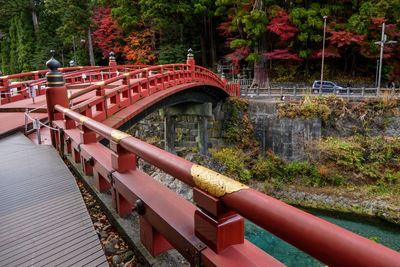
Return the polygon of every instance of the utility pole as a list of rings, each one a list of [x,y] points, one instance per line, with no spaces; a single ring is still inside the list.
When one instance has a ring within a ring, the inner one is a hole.
[[[398,42],[396,41],[387,41],[387,37],[385,33],[385,22],[383,22],[382,25],[382,32],[381,41],[377,42],[375,42],[375,44],[380,45],[380,52],[379,69],[377,85],[377,88],[380,88],[381,86],[382,65],[383,57],[383,53],[385,44],[395,44]]]
[[[322,59],[321,72],[320,89],[320,95],[322,92],[323,77],[324,71],[324,60],[325,44],[326,27],[326,24],[327,16],[323,16],[324,21],[323,36],[323,42]]]
[[[75,61],[74,65],[77,66],[76,50],[75,40],[74,36],[73,38],[73,43],[74,57],[74,61]]]
[[[377,60],[376,69],[375,83],[375,87],[377,87],[378,83],[378,78],[379,64],[380,60]]]
[[[379,72],[378,77],[378,84],[377,88],[380,88],[381,82],[382,63],[383,59],[383,52],[386,39],[385,30],[385,22],[383,22],[382,27],[382,33],[380,47],[381,45],[380,54]]]
[[[92,43],[91,32],[90,27],[88,27],[88,38],[89,54],[90,64],[91,66],[95,66],[95,62],[94,58],[93,47]]]

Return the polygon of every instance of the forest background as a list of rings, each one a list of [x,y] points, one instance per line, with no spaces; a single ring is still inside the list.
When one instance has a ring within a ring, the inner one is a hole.
[[[217,63],[233,66],[237,74],[250,70],[245,75],[252,76],[260,86],[269,79],[277,81],[312,81],[320,76],[323,33],[323,16],[327,16],[325,63],[325,77],[338,81],[361,80],[374,81],[379,49],[375,43],[381,39],[382,22],[386,23],[387,39],[400,41],[400,0],[372,0],[306,1],[299,0],[287,1],[251,0],[48,0],[0,0],[0,60],[2,74],[8,74],[41,69],[45,69],[45,63],[51,55],[50,50],[55,50],[54,56],[66,66],[73,58],[73,39],[76,40],[77,65],[107,65],[109,52],[115,51],[118,64],[163,64],[185,62],[188,47],[194,50],[197,64],[216,70]],[[400,81],[400,44],[385,46],[383,76],[387,80]],[[92,41],[94,54],[91,63],[89,52]]]

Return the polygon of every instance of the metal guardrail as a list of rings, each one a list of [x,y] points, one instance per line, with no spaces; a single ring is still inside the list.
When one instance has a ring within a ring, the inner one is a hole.
[[[27,135],[35,131],[36,131],[37,138],[38,144],[41,144],[41,139],[40,128],[45,127],[49,129],[54,131],[58,131],[59,130],[48,125],[50,123],[47,119],[45,122],[40,121],[36,116],[36,118],[32,118],[29,114],[34,112],[45,107],[47,105],[43,105],[41,106],[30,110],[27,108],[25,109],[24,116],[25,119],[24,124],[24,134]],[[31,129],[29,129],[28,130],[29,120],[32,122]]]
[[[320,89],[314,89],[309,87],[297,88],[277,87],[279,88],[248,88],[240,90],[240,96],[245,97],[281,97],[285,96],[298,97],[302,97],[307,95],[316,96],[321,96],[334,95],[339,97],[354,98],[371,98],[382,97],[388,95],[391,97],[400,97],[400,89],[398,88],[389,89],[383,88],[348,88],[332,90],[323,89],[321,92]]]
[[[358,88],[348,87],[341,89],[322,89],[322,91],[319,89],[314,89],[311,87],[278,87],[256,88],[250,88],[252,80],[248,79],[238,79],[233,81],[236,83],[239,83],[240,89],[240,96],[245,97],[253,98],[254,97],[281,97],[283,96],[300,97],[308,95],[316,96],[321,95],[327,96],[328,95],[333,95],[341,97],[352,98],[371,98],[382,97],[388,95],[391,97],[400,97],[400,88],[376,88],[360,87]]]

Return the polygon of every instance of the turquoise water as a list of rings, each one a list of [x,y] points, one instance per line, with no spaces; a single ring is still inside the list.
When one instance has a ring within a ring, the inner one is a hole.
[[[338,213],[326,213],[314,210],[305,210],[325,220],[358,234],[367,238],[373,238],[377,242],[400,252],[400,227],[377,219],[367,217],[350,215]],[[283,263],[288,266],[326,266],[305,253],[304,253],[254,224],[246,220],[245,223],[245,238],[272,256]]]

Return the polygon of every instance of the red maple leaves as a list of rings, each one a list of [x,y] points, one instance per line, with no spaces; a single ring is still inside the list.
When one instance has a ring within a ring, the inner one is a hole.
[[[277,10],[276,12],[277,14],[271,20],[268,26],[266,27],[268,31],[270,31],[278,35],[281,41],[282,40],[287,40],[295,35],[295,34],[298,30],[296,27],[292,26],[288,15],[286,11],[281,11]]]
[[[138,29],[125,34],[117,24],[117,21],[111,17],[111,8],[98,7],[100,8],[95,9],[92,19],[97,29],[92,34],[94,42],[103,52],[103,58],[108,57],[109,53],[112,51],[121,53],[121,57],[131,61],[135,64],[138,63],[142,64],[146,63],[154,63],[156,57],[152,50],[153,45],[152,42],[152,31],[145,27],[138,27]]]
[[[287,49],[276,49],[272,52],[267,53],[263,54],[269,58],[267,59],[289,60],[301,61],[301,59],[295,54],[291,52]]]
[[[94,10],[94,14],[92,19],[98,29],[92,33],[92,37],[95,44],[102,50],[103,54],[103,58],[107,58],[111,51],[117,52],[121,51],[121,46],[120,42],[116,39],[121,37],[121,29],[117,26],[115,21],[112,18],[110,13],[112,9],[106,8],[100,6]]]
[[[357,35],[348,31],[344,30],[335,31],[329,28],[326,31],[332,35],[326,38],[326,39],[330,41],[330,44],[338,47],[342,47],[346,45],[350,45],[353,43],[360,45],[364,39],[366,35]]]

